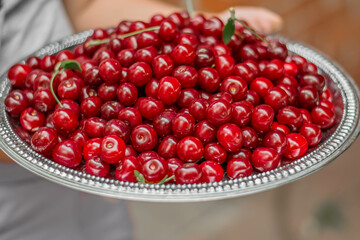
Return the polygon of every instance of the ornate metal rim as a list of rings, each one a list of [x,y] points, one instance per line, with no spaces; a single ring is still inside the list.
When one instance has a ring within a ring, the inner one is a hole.
[[[116,198],[133,200],[167,202],[181,202],[214,200],[246,195],[270,189],[299,179],[320,169],[335,159],[342,153],[354,142],[360,131],[359,118],[359,90],[354,81],[342,68],[319,52],[307,46],[279,37],[286,44],[289,50],[304,57],[315,64],[332,79],[332,83],[339,93],[339,99],[343,107],[343,112],[331,134],[317,148],[312,150],[305,156],[300,159],[271,171],[252,175],[241,179],[225,180],[218,183],[209,183],[186,185],[154,185],[123,182],[93,176],[64,167],[38,154],[19,138],[12,128],[4,107],[4,100],[10,89],[10,84],[5,74],[0,77],[0,148],[9,156],[19,164],[30,171],[49,180],[80,191]],[[72,47],[83,42],[93,32],[91,30],[72,35],[44,47],[35,53],[35,55],[42,56],[46,54],[52,54],[66,48]]]

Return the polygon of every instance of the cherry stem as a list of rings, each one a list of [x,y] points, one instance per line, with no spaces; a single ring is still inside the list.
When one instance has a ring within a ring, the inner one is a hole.
[[[52,94],[54,98],[61,108],[63,108],[63,106],[57,97],[54,91],[53,86],[53,82],[56,76],[64,70],[60,69],[62,70],[59,70],[61,62],[60,62],[56,64],[54,73],[53,74],[50,81],[50,89]]]
[[[231,15],[231,19],[240,23],[253,34],[258,38],[267,44],[268,44],[268,46],[272,47],[272,46],[266,39],[262,37],[258,34],[246,24],[242,21],[239,19],[235,17],[235,12],[234,8],[230,7],[232,8],[229,8],[230,13]]]
[[[185,1],[186,7],[187,12],[191,18],[194,16],[194,8],[192,0],[187,0]]]
[[[123,39],[128,37],[132,36],[145,32],[159,30],[160,28],[160,26],[155,26],[151,27],[139,30],[124,34],[120,35],[117,35],[117,38]],[[108,43],[110,40],[110,38],[105,38],[107,39],[97,40],[92,40],[87,43],[86,42],[86,46],[95,46],[100,45],[106,43]]]

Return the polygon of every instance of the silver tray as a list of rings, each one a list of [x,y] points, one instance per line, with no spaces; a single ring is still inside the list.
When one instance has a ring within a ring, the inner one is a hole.
[[[278,37],[283,42],[287,44],[289,51],[304,57],[318,66],[319,70],[327,76],[327,84],[334,96],[334,102],[337,119],[335,126],[323,133],[323,141],[315,148],[309,149],[305,156],[293,162],[284,165],[274,170],[262,173],[255,173],[248,177],[230,180],[226,180],[216,183],[207,183],[187,185],[172,184],[168,185],[158,185],[131,183],[97,177],[59,165],[32,150],[29,145],[18,136],[14,123],[5,111],[4,100],[11,87],[5,73],[0,79],[0,147],[6,154],[23,167],[36,174],[49,180],[77,190],[100,195],[122,199],[165,202],[181,202],[214,200],[246,195],[270,189],[295,181],[320,169],[335,159],[351,145],[359,134],[359,91],[354,81],[343,69],[316,50],[298,43],[290,41],[284,38]],[[37,51],[34,55],[43,56],[47,54],[53,54],[61,50],[72,47],[83,42],[92,34],[92,30],[69,36],[57,42],[52,43]]]

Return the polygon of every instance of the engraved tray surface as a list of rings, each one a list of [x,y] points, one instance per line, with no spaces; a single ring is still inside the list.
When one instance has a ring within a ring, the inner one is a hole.
[[[4,101],[11,88],[10,84],[5,74],[0,77],[0,148],[17,163],[32,172],[49,180],[77,190],[100,195],[122,199],[164,202],[182,202],[214,200],[246,195],[270,189],[299,179],[320,169],[335,159],[349,147],[355,140],[359,133],[360,128],[359,121],[359,91],[353,79],[338,65],[314,49],[281,37],[275,37],[287,44],[289,51],[302,56],[317,65],[320,71],[326,75],[327,85],[333,94],[336,114],[336,125],[322,133],[323,138],[320,144],[314,148],[309,149],[305,156],[293,162],[286,164],[274,170],[262,173],[255,173],[248,177],[237,179],[226,179],[217,183],[206,183],[187,185],[168,184],[164,185],[132,183],[97,177],[62,166],[44,157],[32,150],[28,144],[20,138],[16,132],[16,125],[11,117],[5,112]],[[47,54],[53,54],[64,49],[72,47],[83,42],[92,34],[92,30],[69,36],[57,42],[52,43],[37,51],[34,55],[43,56]]]

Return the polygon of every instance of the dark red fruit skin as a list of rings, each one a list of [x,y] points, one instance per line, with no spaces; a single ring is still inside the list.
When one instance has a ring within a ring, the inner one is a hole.
[[[66,167],[72,168],[77,167],[80,163],[82,159],[82,156],[81,149],[76,142],[70,140],[66,140],[57,144],[53,151],[52,156],[54,161]]]
[[[82,149],[85,144],[86,144],[89,139],[89,138],[85,132],[86,131],[84,131],[80,129],[79,129],[77,130],[76,130],[72,133],[69,135],[69,140],[72,140],[75,141]]]
[[[220,99],[219,99],[210,104],[208,108],[207,109],[207,114],[206,116],[209,122],[213,124],[218,126],[226,123],[230,121],[232,116],[232,108],[231,104],[227,101]]]
[[[213,36],[218,38],[222,36],[222,32],[224,25],[222,21],[217,17],[211,17],[205,21],[202,30],[202,34],[206,36]]]
[[[252,104],[250,102],[243,100],[245,101],[236,102],[232,103],[232,111],[233,111],[232,115],[231,122],[234,123],[240,127],[244,127],[245,126],[249,123],[251,119],[251,115],[253,108]]]
[[[212,124],[208,121],[207,120],[203,120],[196,124],[195,127],[194,136],[201,140],[204,143],[202,144],[206,144],[212,142],[216,140],[216,136],[217,130],[216,126]]]
[[[325,107],[329,109],[334,112],[335,112],[335,108],[334,104],[330,101],[324,100],[320,100],[318,105]]]
[[[230,152],[234,152],[239,151],[242,146],[243,142],[242,132],[240,128],[236,125],[231,123],[228,123],[223,125],[218,129],[217,134],[217,139],[221,145],[224,149]]]
[[[151,80],[152,74],[152,70],[149,64],[148,64],[144,62],[138,62],[133,64],[129,67],[127,75],[129,82],[133,83],[135,86],[140,87],[145,85]]]
[[[179,139],[181,139],[187,136],[189,136],[193,134],[195,127],[195,120],[191,114],[187,113],[178,113],[173,120],[172,125],[172,129],[173,135]]]
[[[198,47],[196,51],[195,62],[195,64],[197,68],[210,67],[215,63],[215,56],[213,51],[208,47]]]
[[[81,102],[80,109],[82,115],[86,118],[88,118],[100,116],[100,111],[102,103],[101,99],[100,98],[96,96],[92,96],[85,99]]]
[[[66,134],[73,132],[78,127],[79,123],[78,118],[72,110],[65,108],[60,108],[55,110],[52,116],[52,121],[55,128],[59,133]]]
[[[170,75],[172,72],[174,67],[174,63],[171,57],[167,55],[157,55],[152,61],[152,67],[154,72],[153,72],[156,78],[159,79],[166,76]]]
[[[200,87],[208,92],[214,92],[218,90],[220,86],[221,80],[218,72],[216,69],[209,67],[204,67],[198,71],[199,76],[198,79],[198,84]]]
[[[278,130],[270,130],[265,136],[262,142],[264,147],[267,147],[272,148],[276,150],[280,156],[283,155],[286,149],[287,145],[287,141],[286,134]]]
[[[200,164],[200,168],[202,169],[202,182],[208,183],[223,181],[224,171],[220,164],[214,161],[205,161]]]
[[[122,121],[118,119],[113,119],[107,122],[106,122],[105,126],[103,130],[103,135],[106,136],[115,135],[121,138],[122,138],[125,143],[129,142],[130,139],[131,129],[127,124]]]
[[[239,151],[235,152],[229,152],[228,154],[227,161],[229,161],[234,158],[243,158],[249,161],[251,160],[251,156],[252,152],[247,148],[241,148]]]
[[[100,138],[104,136],[104,129],[106,124],[106,120],[96,117],[91,117],[93,118],[86,119],[84,130],[90,138]]]
[[[243,147],[246,148],[253,149],[257,147],[258,143],[258,135],[254,129],[250,127],[246,126],[245,127],[241,129],[242,133],[243,141]]]
[[[175,176],[175,173],[176,169],[182,166],[183,166],[184,163],[179,159],[177,158],[171,158],[167,160],[168,174],[169,177],[174,176]],[[173,182],[174,184],[175,180],[176,179],[173,179],[168,182]]]
[[[173,104],[177,101],[180,96],[181,89],[181,85],[179,81],[174,77],[167,76],[162,78],[159,82],[158,93],[158,99],[163,102],[164,105],[169,105]]]
[[[152,159],[147,160],[142,164],[141,168],[141,172],[143,175],[147,183],[157,183],[164,179],[167,175],[168,170],[167,168],[167,164],[164,159],[158,158],[154,158]]]
[[[182,166],[177,168],[175,172],[175,175],[176,183],[181,184],[196,184],[201,182],[202,178],[202,172],[201,168],[198,164],[194,163],[187,163]]]
[[[123,108],[123,107],[119,102],[115,101],[109,101],[107,102],[106,102],[101,106],[100,111],[101,118],[106,119],[104,120],[109,120],[118,118],[119,111],[120,112]]]
[[[68,99],[63,99],[61,100],[60,101],[61,105],[62,103],[62,107],[58,104],[56,105],[55,110],[62,108],[70,109],[77,117],[80,117],[80,109],[79,105],[75,101]]]
[[[202,143],[199,139],[195,137],[190,136],[182,139],[178,142],[177,147],[177,154],[178,158],[184,162],[191,163],[200,160],[204,153],[204,147]]]
[[[265,94],[264,102],[269,105],[277,112],[279,109],[288,105],[288,96],[286,92],[282,89],[278,87],[272,87],[274,88],[269,89],[266,95]]]
[[[253,170],[253,168],[249,160],[249,159],[241,157],[237,158],[233,158],[228,161],[226,171],[227,175],[232,179],[250,176],[252,174]]]
[[[313,123],[312,122],[310,113],[307,109],[301,108],[299,109],[302,115],[303,120],[303,124],[309,123]]]
[[[206,145],[204,151],[204,156],[205,160],[218,162],[216,163],[221,164],[225,162],[227,158],[227,153],[224,148],[220,145],[216,143],[210,143]]]
[[[321,129],[327,129],[333,126],[335,122],[336,118],[335,113],[329,109],[323,106],[317,106],[313,108],[311,112],[311,116],[313,123],[319,125]]]
[[[58,144],[58,136],[57,131],[49,127],[42,127],[36,132],[34,134],[31,139],[31,147],[37,152],[44,155],[45,156],[51,156],[53,148]]]
[[[165,158],[166,159],[173,158],[177,156],[177,147],[178,139],[173,136],[166,136],[160,143],[157,151],[161,157]]]
[[[124,49],[118,52],[116,57],[119,62],[120,62],[121,66],[125,67],[129,67],[134,63],[135,59],[135,50],[133,49]]]
[[[209,105],[209,104],[208,100],[202,99],[196,99],[198,100],[194,100],[189,106],[189,111],[192,116],[198,121],[200,121],[206,119],[207,108]]]
[[[124,157],[125,151],[125,144],[123,140],[119,137],[115,135],[108,135],[110,136],[106,136],[102,139],[101,146],[101,154],[100,156],[102,160],[110,164],[114,164],[118,162]]]
[[[119,119],[126,123],[130,125],[131,129],[132,128],[142,123],[142,117],[140,112],[138,109],[131,107],[126,107],[128,108],[124,108],[119,111],[118,118]]]
[[[99,66],[99,74],[102,79],[107,83],[112,84],[119,82],[121,78],[121,72],[122,68],[121,67],[120,62],[114,59],[106,59],[101,62]]]
[[[179,98],[177,102],[177,105],[180,107],[187,107],[195,100],[199,98],[199,93],[196,89],[192,88],[186,88],[181,91]]]
[[[161,23],[159,31],[159,37],[167,41],[173,41],[176,36],[178,32],[178,30],[176,24],[171,21],[167,20]]]
[[[14,90],[10,92],[5,99],[4,103],[5,105],[5,110],[9,113],[13,115],[20,115],[24,109],[25,110],[28,107],[29,103],[29,101],[27,97],[23,91],[19,90]]]
[[[164,106],[162,102],[158,100],[154,99],[150,97],[146,97],[142,98],[139,98],[134,107],[138,109],[143,117],[149,120],[153,120],[157,115],[164,111]]]
[[[32,71],[32,68],[27,65],[23,64],[14,64],[9,70],[7,75],[10,82],[13,87],[24,88],[27,75]]]
[[[41,88],[35,91],[33,101],[35,109],[45,113],[50,111],[53,110],[56,104],[56,101],[51,92],[50,89],[45,88]]]
[[[137,157],[137,153],[131,145],[126,145],[125,152],[124,156],[126,157],[129,156],[133,156]]]
[[[255,106],[259,105],[261,101],[260,96],[257,92],[252,90],[248,90],[247,93],[245,100],[249,102],[254,106]]]
[[[246,95],[248,88],[247,89],[247,84],[242,78],[235,76],[229,76],[223,80],[221,84],[220,91],[230,93],[234,101],[238,101],[243,100],[246,96]]]
[[[260,133],[264,133],[270,130],[274,117],[274,111],[272,107],[268,105],[264,104],[256,106],[252,112],[251,122],[251,126],[258,132]]]
[[[266,95],[270,88],[271,89],[273,87],[273,83],[268,79],[263,77],[257,77],[259,78],[255,78],[251,83],[249,87],[249,89],[255,91],[263,98],[265,98]]]
[[[31,132],[35,132],[41,127],[45,125],[45,115],[42,113],[33,108],[29,107],[30,108],[27,108],[21,113],[20,118],[20,123],[22,127],[26,130]]]
[[[144,162],[145,164],[145,161],[156,158],[156,159],[160,158],[160,156],[157,152],[153,151],[147,151],[140,153],[137,158],[137,159],[141,166]]]
[[[319,98],[318,96],[318,92],[314,87],[310,86],[303,86],[299,91],[297,98],[300,105],[302,107],[310,110],[318,104]]]
[[[126,82],[121,84],[117,87],[116,93],[119,101],[119,102],[125,106],[130,106],[134,104],[138,98],[138,93],[137,89],[135,85],[131,83]]]
[[[315,146],[320,143],[322,137],[322,133],[320,127],[315,124],[310,123],[306,123],[308,124],[305,124],[300,128],[299,133],[303,136],[304,136],[310,147]]]
[[[168,136],[172,134],[172,128],[173,120],[175,119],[176,113],[172,111],[164,111],[155,117],[153,124],[154,128],[160,137],[164,137]]]
[[[229,55],[223,55],[215,57],[215,65],[216,69],[218,72],[221,79],[225,78],[231,75],[232,74],[234,69],[235,63],[234,59]]]
[[[279,110],[277,117],[277,119],[279,123],[287,125],[292,131],[298,131],[302,125],[303,124],[303,120],[301,112],[298,108],[291,106],[287,106]]]
[[[156,99],[157,99],[158,95],[159,80],[158,80],[154,78],[152,79],[146,84],[145,89],[145,93],[146,97],[150,97]]]
[[[89,140],[88,140],[84,146],[83,149],[83,156],[86,161],[89,160],[89,159],[97,156],[100,157],[101,153],[101,145],[102,139],[100,138],[93,138]]]
[[[105,177],[109,174],[110,170],[110,165],[107,163],[101,160],[101,158],[97,156],[95,156],[86,161],[85,168],[87,173],[96,176],[101,177]]]
[[[255,149],[251,157],[251,161],[255,169],[261,172],[269,171],[274,169],[279,166],[280,162],[280,157],[276,150],[275,150],[271,148],[264,147],[260,147],[256,149]]]
[[[140,166],[136,158],[137,157],[131,156],[127,156],[129,157],[125,157],[121,160],[121,164],[118,164],[118,165],[115,171],[115,178],[120,181],[131,182],[137,182],[137,180],[134,173],[135,170],[140,170]]]
[[[299,82],[300,84],[300,86],[310,86],[314,87],[317,91],[322,91],[325,85],[325,79],[322,75],[318,74],[305,74],[303,75],[302,75]]]
[[[132,145],[136,151],[141,152],[152,150],[156,146],[157,142],[157,134],[153,127],[143,124],[137,126],[132,130],[131,137],[131,141]]]
[[[289,159],[296,159],[300,157],[305,154],[308,148],[308,142],[307,142],[305,137],[300,134],[296,133],[291,133],[287,135],[287,147],[285,151],[284,156]]]
[[[178,45],[174,47],[171,53],[171,56],[175,64],[180,65],[192,65],[195,59],[195,50],[191,45],[185,44],[178,44]]]
[[[191,88],[196,86],[198,78],[198,74],[195,68],[185,65],[181,65],[174,69],[172,76],[176,78],[180,83],[181,84],[181,88]]]
[[[99,68],[96,66],[84,71],[84,79],[85,83],[91,86],[97,86],[104,82],[103,81],[100,76],[99,73]]]

